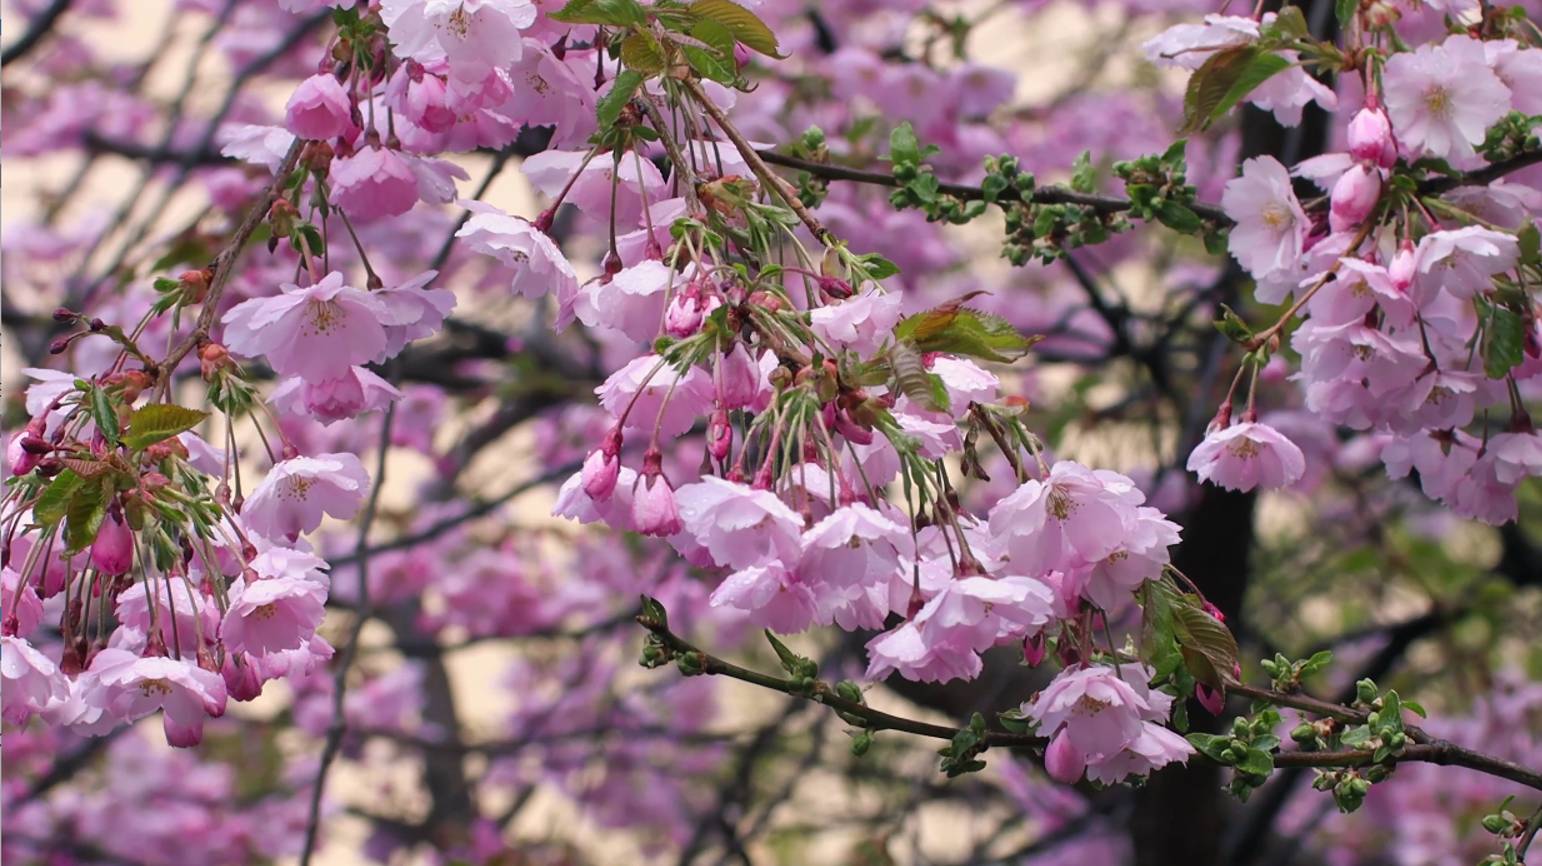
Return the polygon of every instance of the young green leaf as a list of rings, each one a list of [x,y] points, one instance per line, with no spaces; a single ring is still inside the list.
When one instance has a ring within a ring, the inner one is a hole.
[[[1270,77],[1292,65],[1285,57],[1265,51],[1254,45],[1244,45],[1218,50],[1190,77],[1185,97],[1185,121],[1181,131],[1187,133],[1204,130]]]
[[[617,76],[610,91],[598,101],[596,108],[597,120],[601,129],[614,125],[624,108],[643,81],[643,75],[632,69],[626,69]]]
[[[731,0],[698,0],[687,7],[689,12],[701,18],[721,24],[729,30],[736,41],[761,54],[778,58],[782,57],[775,34],[756,14]]]
[[[170,404],[150,404],[134,411],[130,416],[128,428],[124,441],[131,449],[140,450],[191,429],[203,421],[209,413]]]

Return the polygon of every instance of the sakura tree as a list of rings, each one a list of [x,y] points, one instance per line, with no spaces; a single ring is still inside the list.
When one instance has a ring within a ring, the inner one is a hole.
[[[1542,405],[1542,36],[1537,5],[1464,0],[1261,0],[1253,9],[1192,0],[832,3],[714,0],[12,0],[4,48],[6,484],[0,515],[4,859],[37,864],[768,862],[1198,864],[1524,864],[1542,827],[1542,439],[1531,417]]]

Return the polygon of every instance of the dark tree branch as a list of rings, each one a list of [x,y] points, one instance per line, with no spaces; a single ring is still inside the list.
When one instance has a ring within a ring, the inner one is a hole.
[[[17,40],[0,51],[0,65],[8,65],[25,56],[38,46],[72,4],[72,0],[53,0],[50,4],[28,21],[27,28]]]

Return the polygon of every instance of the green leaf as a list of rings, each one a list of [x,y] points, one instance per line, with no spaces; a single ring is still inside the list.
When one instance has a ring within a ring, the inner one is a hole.
[[[1495,304],[1487,307],[1482,349],[1485,371],[1491,379],[1502,379],[1515,367],[1524,361],[1525,324],[1520,315],[1506,307]]]
[[[912,344],[922,353],[940,352],[1005,363],[1009,363],[1021,357],[1041,338],[1024,336],[1009,322],[1001,317],[958,306],[956,301],[904,318],[895,326],[896,339]]]
[[[193,428],[205,419],[209,413],[172,404],[150,404],[135,410],[130,416],[127,435],[124,441],[132,450],[139,450],[173,437]]]
[[[1348,28],[1359,8],[1359,0],[1336,0],[1335,7],[1336,18],[1340,28]]]
[[[1305,18],[1300,8],[1294,5],[1288,5],[1281,8],[1274,20],[1264,28],[1261,34],[1267,38],[1296,39],[1302,39],[1310,36],[1310,31]]]
[[[889,355],[897,389],[926,409],[934,411],[948,411],[950,401],[945,387],[940,378],[926,369],[919,350],[909,343],[901,342],[891,347]]]
[[[925,155],[922,151],[920,144],[911,124],[907,121],[899,124],[891,131],[889,139],[890,149],[889,158],[892,164],[896,165],[907,164],[919,164]]]
[[[67,509],[65,534],[66,548],[72,552],[84,550],[94,541],[106,514],[109,499],[107,485],[103,483],[91,483],[80,486],[71,497]]]
[[[882,280],[900,273],[900,269],[895,263],[876,253],[870,253],[855,257],[866,272],[868,277],[874,280]]]
[[[1221,304],[1222,318],[1213,322],[1217,330],[1229,339],[1239,344],[1248,342],[1253,336],[1251,328],[1247,324],[1236,312],[1226,305]]]
[[[1231,743],[1231,738],[1227,736],[1196,732],[1187,735],[1187,739],[1199,752],[1217,763],[1227,764],[1223,754]]]
[[[1274,764],[1272,756],[1269,752],[1255,748],[1250,748],[1242,759],[1235,766],[1238,771],[1258,776],[1268,776],[1274,769]]]
[[[738,72],[734,57],[734,37],[727,27],[715,20],[703,19],[693,26],[689,35],[711,47],[707,49],[689,45],[682,45],[682,51],[692,69],[704,77],[722,84],[731,84],[738,79]]]
[[[1234,638],[1227,628],[1212,616],[1193,603],[1190,596],[1183,596],[1173,608],[1175,632],[1189,670],[1196,679],[1214,688],[1223,688],[1223,678],[1232,676],[1236,670],[1238,649]]]
[[[585,24],[608,25],[620,27],[645,24],[646,18],[644,10],[636,0],[571,0],[565,7],[549,15],[554,20],[570,24]]]
[[[58,474],[41,493],[33,506],[33,517],[45,528],[57,525],[66,515],[69,502],[74,493],[85,480],[72,470],[66,469]]]
[[[663,48],[652,34],[644,31],[639,31],[631,34],[622,40],[620,47],[620,60],[626,68],[635,70],[649,76],[662,72],[667,64]]]
[[[93,386],[90,391],[90,403],[89,408],[92,419],[109,443],[116,445],[119,440],[119,420],[110,397],[103,389]]]
[[[1542,264],[1542,234],[1535,223],[1528,221],[1524,227],[1518,231],[1516,236],[1519,247],[1521,263],[1531,265]]]
[[[689,12],[701,18],[715,22],[727,28],[738,42],[761,54],[778,58],[782,57],[775,34],[756,14],[731,0],[697,0],[686,8]]]
[[[647,619],[658,628],[668,630],[667,610],[656,598],[644,595],[641,599],[641,617]]]
[[[776,637],[774,633],[767,629],[763,632],[776,654],[784,670],[793,677],[802,678],[811,678],[817,676],[818,666],[812,659],[795,653]]]
[[[1185,97],[1185,121],[1181,131],[1185,133],[1203,130],[1228,111],[1263,82],[1292,65],[1284,57],[1265,51],[1254,45],[1243,45],[1220,50],[1211,56],[1190,78]]]
[[[610,91],[598,100],[596,109],[598,126],[603,129],[614,125],[619,118],[623,109],[644,80],[642,74],[631,69],[626,69],[617,76]]]
[[[1075,159],[1070,184],[1074,191],[1085,194],[1090,194],[1094,192],[1096,187],[1096,177],[1089,150],[1083,150]]]
[[[1161,223],[1174,230],[1184,234],[1193,234],[1202,230],[1203,223],[1198,215],[1192,209],[1178,202],[1168,199],[1164,199],[1157,205],[1156,216]]]

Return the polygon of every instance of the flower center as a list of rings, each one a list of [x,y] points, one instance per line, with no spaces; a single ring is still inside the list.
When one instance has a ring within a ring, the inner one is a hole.
[[[253,610],[252,615],[255,619],[266,620],[273,618],[277,612],[277,608],[276,603],[271,602],[262,605]]]
[[[1277,232],[1282,231],[1290,226],[1293,222],[1293,217],[1289,210],[1284,204],[1277,202],[1271,202],[1261,211],[1261,218],[1267,227]]]
[[[1434,118],[1443,120],[1449,118],[1451,111],[1451,96],[1448,90],[1444,87],[1437,85],[1427,90],[1424,95],[1424,102],[1427,110]]]
[[[170,695],[173,689],[164,679],[156,678],[142,681],[139,685],[139,689],[142,695],[146,697]]]
[[[457,38],[465,39],[469,33],[470,25],[470,17],[466,12],[463,5],[458,7],[450,15],[447,22],[450,30]]]
[[[1065,521],[1075,511],[1079,504],[1075,501],[1061,488],[1053,487],[1049,496],[1048,507],[1051,514],[1058,520]]]
[[[308,336],[328,335],[339,328],[347,317],[346,311],[334,300],[313,300],[308,303],[306,322],[304,331]]]
[[[1240,459],[1247,460],[1254,458],[1260,453],[1259,443],[1245,437],[1233,441],[1228,446],[1228,451],[1234,456]]]
[[[313,479],[297,476],[288,476],[279,490],[279,495],[284,498],[297,501],[303,501],[307,499],[309,490],[313,483]]]

